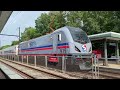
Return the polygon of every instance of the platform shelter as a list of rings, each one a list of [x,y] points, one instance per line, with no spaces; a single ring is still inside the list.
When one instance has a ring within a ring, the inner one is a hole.
[[[108,59],[115,59],[118,64],[120,60],[119,53],[119,45],[118,44],[120,40],[120,33],[110,32],[105,32],[107,33],[102,33],[91,35],[88,36],[93,44],[93,42],[98,42],[103,43],[103,47],[104,51],[103,49],[104,53],[104,57],[100,58],[103,59],[105,62],[105,64],[103,64],[107,66],[108,64]],[[108,54],[107,45],[109,43],[114,43],[115,45],[115,57],[113,58],[108,58]]]

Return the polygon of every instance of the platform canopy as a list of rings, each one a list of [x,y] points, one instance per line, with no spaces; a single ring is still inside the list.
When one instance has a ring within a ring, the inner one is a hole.
[[[103,33],[91,35],[87,36],[89,37],[91,41],[104,39],[115,40],[119,41],[120,39],[120,33],[112,32],[105,32],[107,33]]]
[[[102,59],[105,59],[105,64],[108,65],[108,59],[111,59],[109,58],[108,58],[107,47],[107,43],[113,42],[113,40],[115,44],[116,42],[116,50],[115,48],[116,56],[115,54],[116,58],[113,58],[117,60],[117,62],[118,64],[120,60],[119,55],[119,48],[118,43],[120,40],[120,33],[112,32],[108,32],[104,33],[101,33],[87,36],[89,37],[91,41],[93,41],[104,43],[104,58]],[[110,42],[108,42],[108,41],[109,41]],[[94,42],[92,42],[92,43],[93,43]]]
[[[6,23],[13,11],[0,11],[0,33],[4,27]]]

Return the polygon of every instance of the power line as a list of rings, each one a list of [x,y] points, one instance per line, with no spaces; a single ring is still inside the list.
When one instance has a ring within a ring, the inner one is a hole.
[[[0,34],[1,35],[7,36],[11,36],[20,37],[17,35],[12,35],[4,34]]]

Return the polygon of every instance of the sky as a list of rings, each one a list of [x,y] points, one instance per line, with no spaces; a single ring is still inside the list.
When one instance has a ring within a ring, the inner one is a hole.
[[[35,21],[41,14],[42,13],[47,13],[50,11],[13,11],[13,12],[8,20],[1,33],[2,34],[15,35],[19,35],[19,26],[20,28],[21,33],[23,33],[26,27],[35,27]],[[10,36],[6,36],[0,35],[0,47],[6,45],[11,45],[12,41],[17,40],[19,39],[16,37]]]

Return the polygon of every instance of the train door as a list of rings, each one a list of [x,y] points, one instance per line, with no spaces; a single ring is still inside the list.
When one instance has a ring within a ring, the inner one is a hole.
[[[52,38],[53,50],[53,54],[57,54],[57,33],[53,33],[55,34],[52,34]]]
[[[59,54],[60,53],[58,49],[58,45],[61,44],[62,39],[61,32],[57,32],[59,33],[54,33],[52,36],[53,40],[52,44],[53,42],[53,53],[55,54]]]

